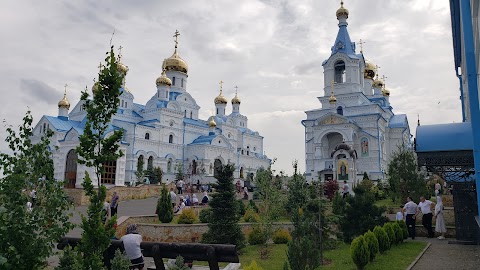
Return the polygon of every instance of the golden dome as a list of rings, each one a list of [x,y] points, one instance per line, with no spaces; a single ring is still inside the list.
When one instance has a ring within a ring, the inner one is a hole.
[[[94,95],[100,90],[99,87],[100,85],[98,81],[97,82],[96,81],[92,87],[92,92]]]
[[[382,90],[382,95],[388,97],[386,96],[390,96],[390,91],[388,89],[384,88]]]
[[[374,88],[383,88],[384,84],[384,82],[382,80],[378,79],[378,75],[377,78],[374,80],[373,85]]]
[[[332,94],[329,98],[329,103],[332,104],[336,103],[337,101],[336,97]]]
[[[228,102],[227,98],[224,95],[223,97],[222,89],[220,89],[220,94],[214,99],[214,103],[217,104],[227,104]]]
[[[215,122],[213,117],[211,117],[209,123],[209,127],[216,127],[217,126],[216,122]]]
[[[344,17],[348,18],[349,13],[348,9],[344,8],[343,5],[343,1],[341,1],[341,6],[336,12],[337,19],[339,19],[339,18],[344,16]]]
[[[70,104],[67,98],[66,99],[66,95],[65,93],[63,99],[58,102],[58,107],[60,108],[64,108],[68,109],[70,108]]]
[[[117,63],[117,69],[118,71],[124,73],[122,74],[126,74],[129,70],[129,68],[125,65],[119,61]]]
[[[162,73],[161,76],[156,79],[156,85],[158,86],[162,85],[166,85],[170,86],[172,85],[172,81],[167,77],[165,72],[165,68],[164,68]],[[165,64],[165,61],[164,62]]]
[[[232,104],[240,104],[241,102],[240,98],[238,96],[236,92],[235,96],[231,101]]]
[[[175,50],[175,51],[171,57],[166,59],[166,67],[165,65],[166,70],[171,71],[169,70],[184,72],[182,73],[187,73],[188,71],[188,66],[186,62],[179,56],[176,49]]]
[[[371,79],[373,79],[375,76],[375,72],[376,68],[374,64],[367,60],[365,60],[365,63],[364,78]]]

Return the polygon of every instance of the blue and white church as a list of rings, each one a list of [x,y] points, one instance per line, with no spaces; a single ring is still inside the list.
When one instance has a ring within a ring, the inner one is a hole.
[[[324,81],[323,96],[318,97],[322,108],[306,111],[306,119],[301,122],[305,128],[305,143],[306,175],[308,181],[327,180],[347,181],[353,186],[362,180],[365,172],[372,180],[381,180],[385,178],[385,173],[391,153],[402,143],[410,143],[411,136],[407,116],[403,114],[394,114],[390,101],[390,92],[385,86],[385,76],[381,80],[378,75],[378,67],[365,59],[362,49],[357,53],[356,44],[352,42],[347,29],[349,12],[342,4],[336,12],[339,27],[336,39],[331,49],[331,56],[322,63],[324,71]]]
[[[175,46],[174,53],[164,61],[160,76],[152,83],[151,98],[144,104],[134,103],[134,92],[128,89],[123,81],[118,111],[113,117],[109,127],[109,132],[123,128],[124,134],[120,148],[125,154],[118,159],[103,164],[105,171],[101,177],[101,182],[107,185],[122,186],[137,181],[135,173],[139,162],[143,161],[145,168],[160,167],[163,172],[163,181],[174,181],[177,168],[183,168],[188,182],[196,183],[198,179],[202,183],[214,181],[214,168],[227,163],[235,164],[236,170],[234,174],[236,179],[245,179],[253,176],[259,168],[267,168],[271,161],[264,153],[263,138],[259,133],[248,128],[248,119],[240,110],[241,101],[237,94],[231,100],[231,112],[227,115],[228,100],[223,94],[221,81],[218,95],[213,99],[217,113],[206,120],[200,119],[199,114],[200,107],[193,96],[187,91],[188,79],[188,64],[179,56],[178,49],[178,30],[175,35]],[[63,98],[58,104],[58,116],[44,115],[35,127],[33,141],[38,140],[49,129],[54,132],[52,143],[55,148],[54,152],[55,178],[60,181],[67,180],[66,188],[80,188],[86,171],[95,178],[94,170],[78,163],[75,149],[79,144],[79,136],[83,134],[87,115],[80,100],[70,111],[70,104],[65,93]],[[121,60],[121,53],[119,56],[117,70],[127,75],[129,69]],[[96,83],[92,88],[92,94],[99,90]],[[94,183],[98,183],[98,179],[94,178]]]

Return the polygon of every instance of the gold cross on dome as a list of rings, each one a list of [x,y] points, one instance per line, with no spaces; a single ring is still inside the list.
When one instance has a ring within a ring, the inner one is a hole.
[[[238,92],[238,86],[233,87],[236,89],[236,95]]]
[[[360,53],[363,53],[363,44],[366,42],[362,41],[362,39],[359,40],[360,49]]]
[[[103,65],[100,61],[100,63],[98,67],[100,72],[102,70],[103,66]]]
[[[175,37],[175,48],[177,48],[178,42],[178,37],[180,34],[178,30],[176,30],[174,36],[172,37]]]
[[[65,84],[64,87],[64,94],[66,94],[66,89],[67,91],[68,84]]]

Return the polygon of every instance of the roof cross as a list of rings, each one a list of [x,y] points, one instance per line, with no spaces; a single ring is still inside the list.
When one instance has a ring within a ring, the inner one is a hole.
[[[64,95],[66,95],[66,91],[68,86],[68,84],[65,84],[64,87]]]
[[[238,92],[238,86],[233,87],[236,89],[236,93],[235,91],[236,95]]]
[[[363,53],[363,44],[366,42],[362,41],[362,39],[359,40],[360,49],[360,53]]]
[[[122,56],[122,51],[123,47],[121,46],[119,46],[118,60],[120,61],[120,60]]]
[[[175,50],[177,48],[178,42],[178,37],[180,34],[178,30],[176,30],[174,36],[172,37],[175,37]]]
[[[385,89],[385,84],[386,78],[389,78],[384,75],[382,75],[383,86]]]
[[[220,86],[220,92],[222,92],[222,87],[224,82],[222,80],[219,82]]]

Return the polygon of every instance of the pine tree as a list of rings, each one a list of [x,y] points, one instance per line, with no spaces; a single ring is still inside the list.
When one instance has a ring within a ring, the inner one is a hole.
[[[146,174],[145,170],[143,169],[144,165],[145,161],[144,163],[143,157],[142,159],[139,159],[137,163],[137,168],[135,174],[135,175],[137,179],[137,183],[143,183],[145,174]]]
[[[7,127],[6,131],[7,135],[5,140],[10,148],[11,154],[0,153],[0,168],[5,176],[0,181],[0,269],[43,269],[46,258],[50,257],[55,242],[66,234],[72,227],[66,212],[72,206],[63,190],[63,183],[54,179],[54,167],[50,145],[50,139],[54,133],[50,130],[36,143],[32,143],[33,129],[31,125],[33,120],[29,110],[24,117],[18,132],[14,131],[12,127]],[[30,199],[29,193],[32,189],[36,190],[37,198],[32,210],[27,209],[27,203]]]
[[[228,164],[217,169],[217,181],[214,187],[217,191],[212,195],[212,199],[209,203],[211,210],[210,220],[208,226],[209,230],[203,235],[202,241],[207,243],[218,244],[231,244],[235,245],[240,249],[244,247],[245,243],[245,238],[238,224],[240,217],[238,213],[233,180],[234,165]]]
[[[117,111],[119,102],[120,88],[125,74],[118,70],[118,61],[115,56],[112,46],[105,60],[106,64],[99,74],[98,89],[91,100],[86,89],[82,94],[81,99],[84,103],[83,108],[87,112],[85,128],[83,134],[79,137],[80,143],[76,150],[79,155],[78,162],[89,167],[93,167],[98,181],[99,188],[95,190],[89,174],[85,172],[84,182],[82,183],[85,193],[89,198],[90,203],[87,210],[87,216],[82,216],[82,238],[77,250],[81,255],[84,269],[104,269],[103,254],[110,244],[110,238],[115,234],[114,225],[116,222],[116,216],[112,217],[105,225],[102,221],[102,213],[103,203],[106,197],[106,188],[102,182],[101,176],[104,171],[103,165],[105,162],[114,161],[123,155],[119,148],[119,143],[123,135],[123,130],[114,130],[111,135],[107,136],[109,129],[112,117]]]
[[[415,154],[412,150],[407,148],[406,145],[400,145],[392,155],[391,159],[388,165],[387,175],[392,199],[403,201],[409,196],[414,198],[418,198],[421,196],[425,196],[427,191],[425,178],[418,170],[418,166]]]
[[[157,215],[159,219],[162,223],[170,223],[173,219],[173,208],[171,200],[171,197],[166,187],[164,185],[161,191],[161,195],[157,203]]]

